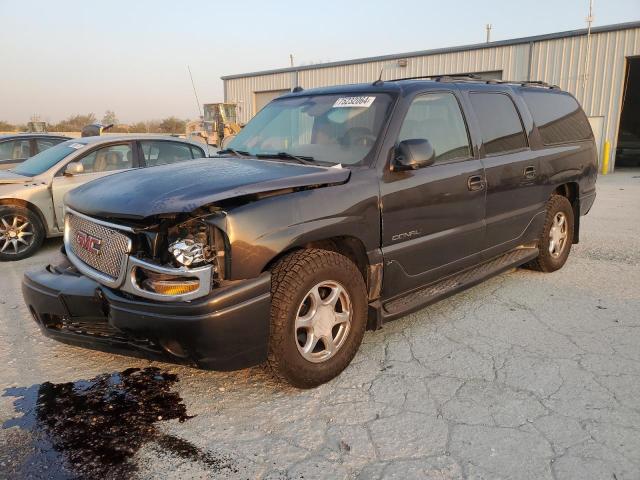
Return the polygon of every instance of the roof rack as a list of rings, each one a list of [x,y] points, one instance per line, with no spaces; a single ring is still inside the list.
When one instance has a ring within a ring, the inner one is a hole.
[[[477,75],[471,74],[463,74],[457,75],[430,75],[407,77],[384,80],[379,79],[373,84],[376,85],[386,82],[391,82],[409,80],[414,80],[425,79],[437,81],[454,81],[477,80],[482,80]]]
[[[502,84],[513,84],[523,86],[528,86],[545,88],[554,89],[559,89],[560,87],[556,85],[547,83],[548,82],[533,80],[529,81],[515,80],[507,80],[493,79],[487,81],[487,83]]]
[[[391,82],[407,80],[418,80],[422,79],[427,80],[432,80],[438,82],[476,82],[488,84],[511,84],[523,86],[528,86],[555,89],[560,89],[557,85],[550,84],[543,81],[518,81],[495,79],[484,79],[474,74],[462,74],[458,75],[452,74],[450,75],[430,75],[399,78],[395,79],[385,80],[382,82]],[[377,80],[373,85],[379,85],[382,80]]]

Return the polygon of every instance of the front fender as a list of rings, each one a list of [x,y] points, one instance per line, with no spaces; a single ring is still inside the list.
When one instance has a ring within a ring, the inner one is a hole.
[[[13,202],[20,203],[24,202],[33,206],[37,209],[44,224],[48,236],[54,235],[59,233],[56,227],[55,216],[49,185],[42,182],[30,181],[30,182],[18,184],[10,184],[0,185],[0,204],[10,204]]]
[[[232,280],[252,278],[260,274],[272,260],[282,253],[310,242],[336,237],[349,236],[359,239],[368,251],[379,247],[380,217],[378,207],[378,194],[377,183],[363,180],[351,181],[347,184],[302,191],[271,197],[228,209],[223,217],[219,217],[212,222],[224,231],[228,240],[228,278]]]

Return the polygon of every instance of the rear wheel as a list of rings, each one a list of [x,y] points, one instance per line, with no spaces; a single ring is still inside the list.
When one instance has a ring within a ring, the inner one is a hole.
[[[554,194],[547,203],[546,217],[543,231],[538,243],[540,254],[529,266],[536,270],[544,272],[552,272],[561,268],[566,262],[573,242],[574,226],[574,217],[572,205],[566,197]]]
[[[297,251],[281,259],[272,270],[272,291],[271,328],[268,363],[275,376],[297,387],[304,388],[314,387],[328,381],[336,376],[350,363],[362,340],[366,325],[367,299],[363,277],[355,265],[346,257],[338,253],[317,249]]]
[[[25,207],[17,206],[0,206],[0,261],[6,261],[19,260],[30,256],[40,248],[45,236],[45,230],[39,217],[33,212]]]

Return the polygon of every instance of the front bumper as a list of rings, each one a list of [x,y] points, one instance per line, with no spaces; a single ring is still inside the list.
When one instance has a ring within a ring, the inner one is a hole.
[[[234,370],[258,364],[266,360],[269,333],[270,291],[270,273],[265,273],[253,279],[234,282],[215,289],[209,295],[190,302],[160,302],[141,299],[103,286],[78,272],[72,265],[65,261],[61,264],[26,273],[23,280],[22,289],[26,304],[45,335],[66,343],[102,350],[192,364],[202,368],[218,370]]]

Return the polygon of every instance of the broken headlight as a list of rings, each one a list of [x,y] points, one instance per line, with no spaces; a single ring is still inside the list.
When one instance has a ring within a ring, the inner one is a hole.
[[[215,272],[220,279],[223,275],[225,251],[223,234],[217,228],[199,219],[184,222],[170,229],[168,233],[168,251],[175,265],[193,268],[212,264]]]
[[[169,251],[177,262],[184,266],[198,265],[207,263],[205,255],[205,252],[208,246],[201,243],[196,242],[190,239],[179,239],[171,244],[169,247]]]

